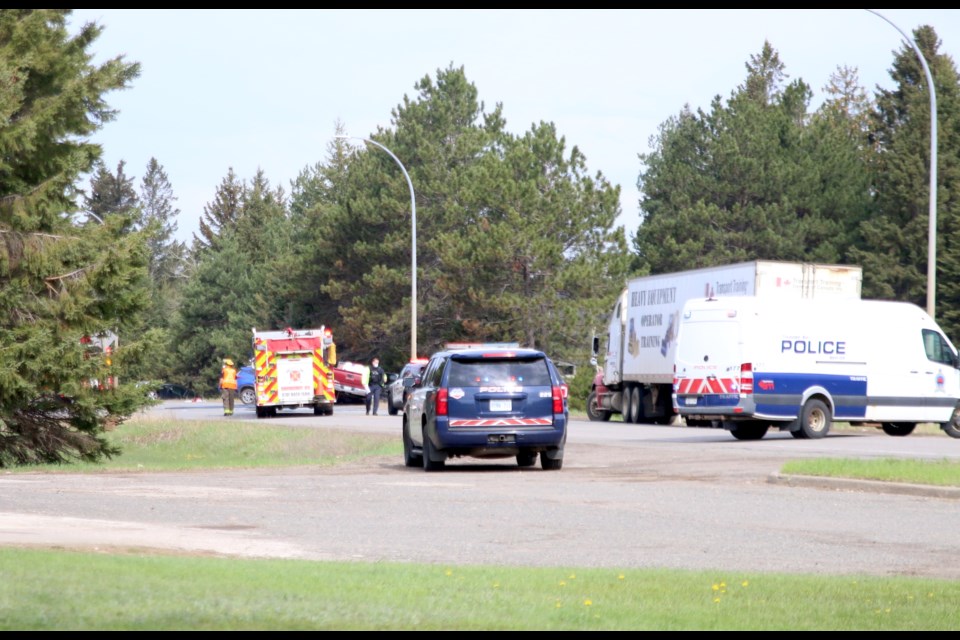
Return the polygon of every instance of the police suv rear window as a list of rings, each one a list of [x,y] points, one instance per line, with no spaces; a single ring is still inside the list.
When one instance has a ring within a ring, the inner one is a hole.
[[[450,371],[448,387],[493,386],[551,386],[551,378],[545,359],[492,359],[486,358],[482,360],[470,360],[454,359],[449,363]]]

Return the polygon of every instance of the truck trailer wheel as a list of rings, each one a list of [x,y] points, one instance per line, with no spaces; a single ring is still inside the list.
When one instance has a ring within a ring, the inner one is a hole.
[[[589,421],[596,421],[605,422],[610,420],[611,415],[611,411],[601,410],[597,405],[596,392],[591,392],[588,397],[587,400],[586,410]]]
[[[644,419],[645,415],[643,409],[643,389],[638,386],[633,386],[630,396],[630,413],[631,415],[630,422],[640,424]]]
[[[831,413],[827,405],[822,401],[816,398],[812,398],[803,405],[800,417],[800,431],[805,439],[817,439],[822,438],[827,435],[830,429],[832,421]]]
[[[633,402],[634,388],[630,385],[625,385],[621,394],[621,407],[622,419],[624,423],[634,423]]]

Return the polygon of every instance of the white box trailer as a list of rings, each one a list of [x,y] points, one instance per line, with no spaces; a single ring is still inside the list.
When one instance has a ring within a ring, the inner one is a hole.
[[[892,436],[906,436],[920,423],[936,423],[952,437],[960,437],[958,405],[960,398],[960,361],[955,347],[934,320],[922,309],[911,303],[873,300],[774,300],[754,297],[688,300],[680,318],[675,366],[674,405],[688,423],[717,422],[739,440],[761,439],[771,427],[790,432],[795,438],[823,438],[834,420],[879,427]]]
[[[855,266],[758,260],[728,265],[673,273],[637,277],[629,280],[614,303],[605,336],[594,336],[592,362],[598,369],[587,402],[588,417],[592,420],[606,421],[614,414],[622,414],[624,422],[667,424],[676,416],[671,400],[676,331],[683,305],[688,299],[718,296],[761,296],[768,299],[845,298],[860,299],[862,268]],[[599,363],[601,347],[605,344],[603,363]]]

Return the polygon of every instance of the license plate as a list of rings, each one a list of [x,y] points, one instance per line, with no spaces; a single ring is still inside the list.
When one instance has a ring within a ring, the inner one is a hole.
[[[508,412],[512,410],[512,401],[509,399],[490,399],[490,412]]]
[[[691,398],[689,397],[684,399],[685,404],[688,405],[697,405],[697,398]]]

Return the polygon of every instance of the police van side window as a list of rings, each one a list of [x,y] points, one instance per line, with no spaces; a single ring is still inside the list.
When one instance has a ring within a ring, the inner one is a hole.
[[[940,363],[956,366],[956,357],[949,345],[940,334],[931,330],[923,329],[923,339],[926,355],[929,360]]]

